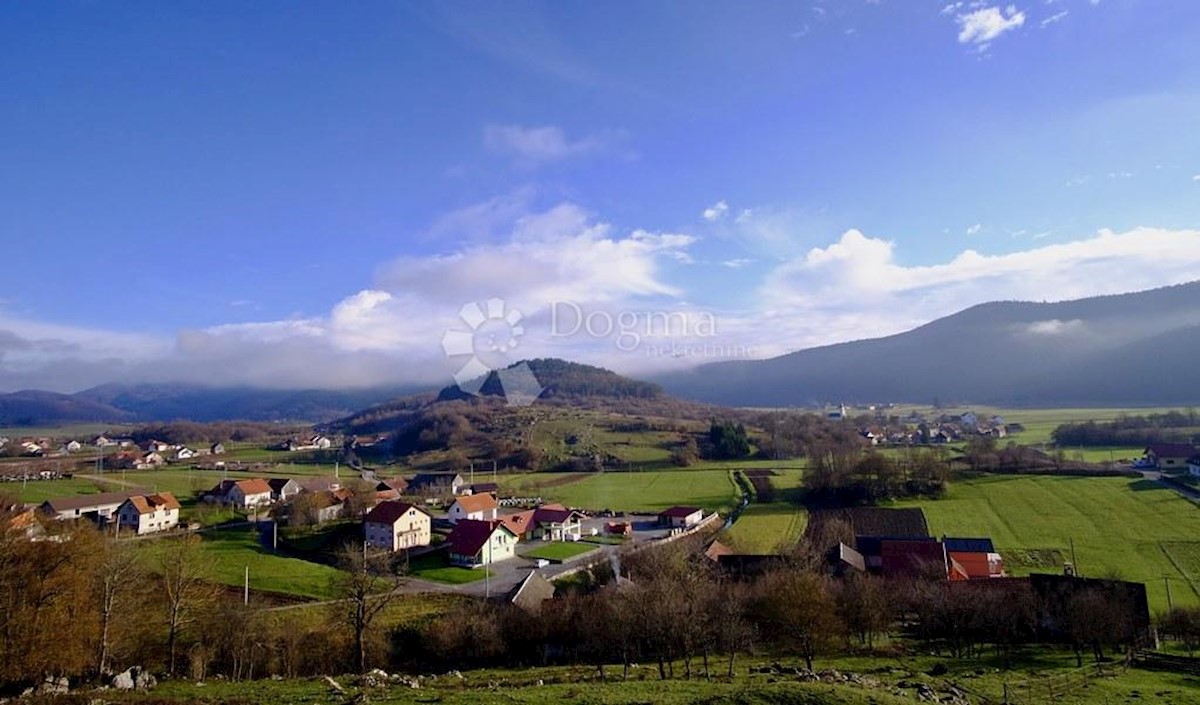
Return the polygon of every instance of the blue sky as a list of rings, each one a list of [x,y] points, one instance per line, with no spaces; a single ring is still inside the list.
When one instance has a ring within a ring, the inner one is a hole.
[[[41,2],[0,4],[0,240],[11,261],[0,284],[0,390],[35,385],[69,390],[116,378],[321,387],[440,379],[449,368],[439,342],[465,302],[499,296],[526,314],[522,352],[573,356],[636,373],[668,363],[613,348],[607,336],[556,336],[546,326],[554,300],[605,313],[664,311],[716,318],[725,351],[669,356],[678,365],[729,355],[765,356],[811,345],[891,333],[995,297],[1055,299],[1146,288],[1195,278],[1200,262],[1200,9],[1187,1],[1066,0],[1007,3],[876,1],[793,3],[278,3]],[[685,325],[663,339],[706,337]]]

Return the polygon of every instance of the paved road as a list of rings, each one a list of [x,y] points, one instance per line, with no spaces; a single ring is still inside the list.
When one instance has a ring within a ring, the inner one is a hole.
[[[654,525],[654,515],[634,516],[630,515],[618,520],[634,522],[634,542],[617,545],[598,544],[596,551],[581,555],[572,560],[538,569],[534,560],[521,557],[520,552],[534,550],[543,544],[539,541],[518,544],[518,556],[514,559],[498,562],[489,566],[491,575],[484,579],[465,584],[455,585],[424,580],[410,576],[393,592],[400,594],[437,593],[479,596],[493,596],[507,594],[535,570],[552,580],[582,563],[592,563],[610,555],[614,555],[623,547],[651,544],[666,537],[671,533]],[[268,608],[273,611],[283,611],[338,603],[342,600],[306,602]],[[583,533],[588,534],[593,527],[602,530],[603,524],[612,519],[590,518],[583,522]]]
[[[1157,470],[1140,470],[1144,479],[1158,483],[1169,489],[1173,490],[1182,496],[1189,499],[1200,501],[1200,490],[1184,484],[1175,482],[1167,482],[1163,480],[1163,473]]]

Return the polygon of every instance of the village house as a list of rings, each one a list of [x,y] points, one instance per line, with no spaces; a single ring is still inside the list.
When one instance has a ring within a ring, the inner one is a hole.
[[[370,511],[364,519],[364,532],[368,546],[393,552],[400,550],[429,545],[432,535],[432,519],[427,513],[411,504],[393,501],[387,501],[379,504]]]
[[[270,478],[266,482],[271,489],[271,500],[286,502],[302,491],[301,485],[291,478]]]
[[[375,486],[376,499],[379,501],[385,501],[396,500],[403,496],[406,492],[408,483],[402,478],[391,478],[378,481]]]
[[[533,538],[551,541],[579,541],[582,536],[582,514],[559,505],[545,505],[536,509],[532,517],[534,526],[532,533]]]
[[[37,521],[35,515],[35,509],[19,503],[0,504],[0,537],[6,534],[21,535],[27,538],[32,538],[41,530],[41,526]]]
[[[535,615],[540,613],[543,603],[554,598],[556,586],[536,571],[531,571],[529,575],[513,589],[508,598],[509,602],[529,614]]]
[[[464,494],[478,494],[489,493],[497,496],[499,492],[499,487],[498,483],[476,483],[471,485],[464,490]]]
[[[105,435],[99,435],[92,440],[91,445],[98,448],[112,447],[117,445],[117,442],[109,438]]]
[[[82,449],[82,445],[79,441],[75,440],[70,440],[62,447],[69,453],[79,452]]]
[[[122,451],[103,458],[103,464],[106,469],[136,469],[142,457],[140,453],[133,451]]]
[[[326,490],[315,493],[317,498],[318,507],[316,511],[316,523],[321,524],[338,519],[346,513],[346,503],[352,496],[350,491],[343,488],[334,490]]]
[[[1186,470],[1189,458],[1197,454],[1198,449],[1190,444],[1176,443],[1164,443],[1148,446],[1145,450],[1145,457],[1153,468],[1160,470]]]
[[[451,563],[458,566],[471,568],[484,566],[514,557],[518,538],[503,522],[481,521],[465,519],[457,524],[447,540]]]
[[[223,443],[218,442],[211,445],[209,449],[210,454],[215,455],[223,454],[227,451]]]
[[[1188,459],[1188,470],[1190,475],[1194,477],[1200,477],[1200,454],[1196,454]]]
[[[479,494],[477,495],[463,495],[457,498],[449,509],[448,514],[449,521],[454,524],[466,519],[482,521],[490,521],[497,518],[498,510],[498,503],[494,495],[488,494]]]
[[[144,453],[163,453],[168,451],[172,448],[168,443],[156,440],[149,440],[140,444],[139,446]]]
[[[54,518],[63,520],[85,518],[92,520],[103,526],[110,522],[121,505],[135,492],[112,492],[47,499],[39,506],[43,513]]]
[[[149,452],[136,459],[135,469],[143,470],[150,469],[156,469],[165,465],[166,461],[163,455],[158,452]]]
[[[673,528],[690,528],[700,523],[703,518],[703,510],[700,508],[684,506],[675,506],[663,511],[658,514],[658,522],[661,526]]]
[[[164,492],[148,495],[134,495],[125,500],[117,510],[118,526],[122,528],[132,528],[135,534],[140,535],[173,529],[178,525],[179,519],[180,503],[171,493]]]
[[[206,501],[219,503],[242,509],[249,509],[270,504],[272,500],[271,488],[267,482],[260,478],[241,480],[223,480],[206,495]]]
[[[534,516],[537,510],[532,509],[499,515],[497,519],[513,532],[521,541],[532,539],[532,532],[535,527]]]
[[[1002,558],[996,551],[990,538],[965,539],[943,537],[942,543],[946,552],[949,580],[965,580],[999,578],[1006,576]]]
[[[198,456],[198,452],[185,446],[179,448],[174,451],[172,458],[175,461],[182,461],[192,459]]]
[[[461,475],[448,473],[420,473],[407,482],[407,493],[411,495],[431,497],[456,496],[461,494],[466,483]]]

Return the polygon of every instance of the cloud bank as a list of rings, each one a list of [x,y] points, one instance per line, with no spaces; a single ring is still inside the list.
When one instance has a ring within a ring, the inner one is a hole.
[[[1147,289],[1195,280],[1200,267],[1200,231],[1141,228],[1119,233],[1104,230],[1090,237],[1003,254],[983,254],[970,248],[933,265],[906,265],[901,244],[851,229],[834,242],[781,260],[763,272],[746,305],[736,308],[705,298],[712,269],[688,266],[698,239],[691,234],[616,228],[574,203],[564,203],[513,217],[494,242],[464,242],[432,256],[398,258],[381,266],[374,281],[317,316],[180,330],[173,338],[49,325],[0,313],[0,390],[34,387],[69,391],[109,381],[177,382],[281,388],[340,388],[392,384],[445,385],[462,361],[447,360],[439,344],[446,330],[465,328],[458,312],[465,303],[498,297],[522,312],[524,333],[511,357],[560,356],[636,374],[678,368],[725,357],[765,357],[811,346],[897,333],[979,303],[1000,300],[1063,300]],[[571,335],[555,335],[553,302],[569,302],[600,325],[596,331],[580,327]],[[1063,335],[1073,332],[1073,321],[1043,321],[1026,331],[1031,335]],[[637,333],[639,345],[627,350],[615,344],[621,326],[627,324]],[[645,328],[648,313],[674,316],[672,329]],[[740,268],[750,260],[739,258],[720,261],[722,271]],[[707,317],[716,322],[711,332],[696,326]]]

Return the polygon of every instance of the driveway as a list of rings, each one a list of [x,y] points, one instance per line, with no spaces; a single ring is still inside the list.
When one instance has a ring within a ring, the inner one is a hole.
[[[1168,481],[1169,475],[1165,476],[1161,471],[1155,470],[1140,470],[1144,479],[1158,483],[1169,489],[1173,490],[1182,496],[1192,500],[1200,501],[1200,489],[1195,488],[1178,481]]]

